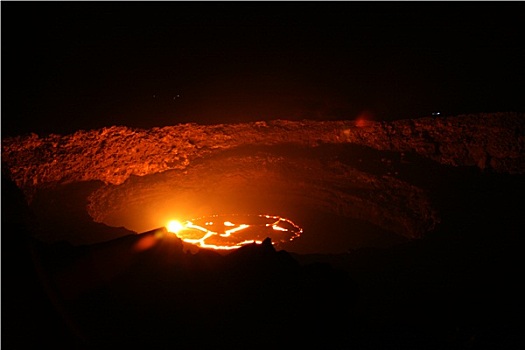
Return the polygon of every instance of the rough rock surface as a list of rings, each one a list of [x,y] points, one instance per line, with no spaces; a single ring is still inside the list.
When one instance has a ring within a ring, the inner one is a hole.
[[[33,135],[2,139],[2,160],[9,169],[16,184],[25,191],[45,184],[97,180],[116,185],[121,184],[132,175],[142,176],[172,169],[184,169],[193,161],[206,155],[246,145],[273,145],[289,143],[315,147],[322,143],[342,144],[347,143],[362,145],[376,149],[403,152],[412,151],[441,163],[456,166],[472,166],[507,173],[525,173],[525,115],[518,113],[496,113],[434,118],[409,119],[391,122],[368,122],[363,126],[357,128],[354,121],[289,121],[283,120],[237,124],[202,125],[194,124],[185,124],[145,130],[117,126],[87,131],[82,130],[70,135],[57,135],[41,136]]]
[[[278,213],[295,218],[304,218],[304,212],[329,212],[340,216],[364,219],[384,229],[411,238],[417,238],[432,230],[439,219],[424,190],[395,177],[359,169],[344,159],[339,158],[341,149],[326,151],[323,155],[329,154],[332,158],[327,158],[303,148],[298,148],[294,155],[290,148],[267,147],[260,149],[247,151],[207,158],[188,166],[184,171],[176,170],[158,174],[154,177],[134,177],[122,184],[102,186],[89,196],[88,213],[98,222],[111,222],[113,226],[124,226],[130,224],[129,213],[137,217],[150,217],[145,208],[152,208],[161,203],[155,211],[160,212],[166,207],[177,213],[192,217],[211,215],[218,213]]]

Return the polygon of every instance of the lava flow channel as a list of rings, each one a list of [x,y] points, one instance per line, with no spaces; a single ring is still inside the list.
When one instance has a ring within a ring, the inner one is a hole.
[[[279,216],[269,215],[214,215],[199,218],[182,223],[175,220],[169,221],[166,227],[168,231],[175,234],[182,240],[187,243],[193,244],[201,248],[207,248],[223,250],[237,249],[247,244],[256,243],[260,244],[266,238],[270,238],[273,244],[289,242],[300,236],[303,231],[303,229],[290,220]]]

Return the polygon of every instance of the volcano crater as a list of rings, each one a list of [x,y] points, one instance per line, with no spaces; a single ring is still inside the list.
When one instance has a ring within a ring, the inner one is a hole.
[[[514,113],[491,114],[367,123],[361,127],[350,121],[319,122],[309,121],[296,122],[282,121],[216,125],[187,124],[146,130],[115,127],[79,132],[72,135],[29,136],[5,139],[3,143],[3,159],[13,179],[24,192],[41,226],[41,237],[47,240],[67,240],[74,244],[89,244],[132,233],[138,233],[164,226],[171,219],[185,220],[214,215],[278,215],[289,219],[305,229],[300,238],[283,244],[279,248],[301,253],[338,253],[366,246],[386,246],[422,237],[434,230],[440,224],[444,193],[452,193],[462,187],[450,187],[452,174],[457,174],[458,169],[485,170],[502,173],[523,173],[523,154],[519,137],[523,129],[523,118]]]

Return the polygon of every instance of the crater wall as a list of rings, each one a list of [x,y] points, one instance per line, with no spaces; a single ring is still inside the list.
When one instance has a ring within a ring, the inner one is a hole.
[[[49,184],[96,180],[109,184],[121,184],[132,175],[141,176],[157,173],[172,169],[184,169],[193,161],[204,156],[245,145],[274,145],[289,143],[314,147],[322,143],[339,144],[349,143],[370,147],[374,149],[402,152],[413,152],[443,164],[458,166],[475,166],[481,169],[491,169],[497,172],[521,174],[525,172],[525,115],[521,113],[495,113],[432,118],[409,119],[390,122],[369,121],[358,127],[354,121],[290,121],[282,120],[236,124],[201,125],[195,124],[185,124],[148,129],[133,129],[123,126],[116,126],[95,130],[82,130],[70,135],[57,135],[39,136],[35,134],[2,139],[2,163],[9,171],[16,184],[28,194],[32,189]]]
[[[95,130],[81,130],[71,135],[21,136],[2,140],[2,164],[30,204],[35,194],[45,189],[46,197],[40,196],[38,205],[45,210],[45,216],[53,216],[53,188],[78,183],[101,183],[81,195],[82,210],[96,222],[143,232],[154,227],[142,227],[149,217],[152,226],[165,222],[165,207],[187,216],[249,212],[274,214],[276,209],[282,215],[302,216],[303,222],[310,220],[308,214],[320,212],[367,221],[379,228],[410,239],[424,236],[439,224],[440,216],[431,195],[433,183],[418,180],[411,174],[416,168],[404,165],[417,158],[442,168],[476,168],[494,173],[521,174],[525,173],[525,115],[518,112],[400,120],[393,122],[361,121],[292,121],[280,120],[238,124],[201,125],[185,124],[145,130],[116,126]]]

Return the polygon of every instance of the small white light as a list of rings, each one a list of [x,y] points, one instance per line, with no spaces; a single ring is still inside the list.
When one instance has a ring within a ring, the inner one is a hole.
[[[171,220],[173,221],[169,221],[166,227],[168,231],[168,232],[175,233],[175,234],[182,230],[184,227],[181,223],[175,220]]]

